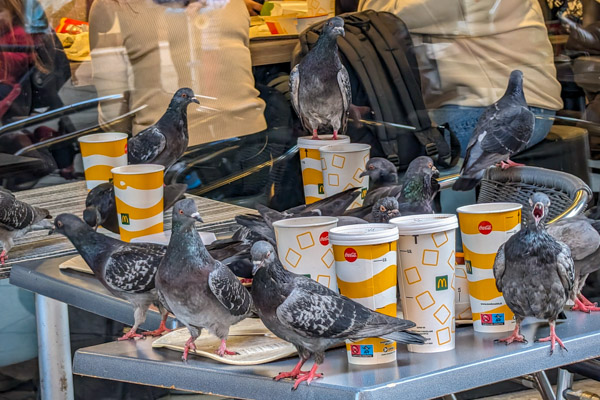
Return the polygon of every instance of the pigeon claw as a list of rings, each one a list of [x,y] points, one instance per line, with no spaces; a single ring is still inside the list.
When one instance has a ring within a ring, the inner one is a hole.
[[[167,328],[164,321],[161,321],[159,328],[153,331],[143,332],[143,335],[146,336],[160,336],[164,333],[167,332],[167,333],[172,331],[172,330]]]
[[[3,250],[0,254],[0,264],[4,266],[7,259],[7,255],[5,250]]]
[[[314,129],[313,132],[312,138],[310,139],[315,140],[320,140],[319,136],[318,138],[318,133],[317,129]]]
[[[584,305],[594,307],[598,305],[598,303],[589,301],[583,294],[579,294],[577,297]]]
[[[144,338],[144,335],[136,333],[136,330],[132,329],[125,334],[117,339],[119,341],[123,341],[131,339],[135,339]]]
[[[592,311],[600,311],[600,307],[597,307],[595,303],[590,303],[592,302],[587,301],[589,304],[584,303],[583,301],[578,298],[576,299],[575,300],[575,305],[573,306],[571,310],[574,311],[579,311],[587,313],[589,313]]]
[[[501,169],[505,170],[511,167],[518,167],[526,165],[524,164],[514,162],[509,159],[505,160],[507,161],[501,161],[500,164]]]
[[[536,342],[546,342],[550,341],[551,344],[550,355],[552,355],[554,351],[554,348],[557,341],[560,346],[560,347],[566,351],[568,351],[567,350],[560,338],[556,335],[555,330],[554,324],[553,322],[550,326],[550,335],[547,337],[536,340]]]
[[[337,140],[338,138],[338,132],[339,131],[335,130],[333,132],[333,140]]]
[[[493,342],[498,343],[504,343],[507,345],[512,344],[510,343],[516,342],[527,343],[527,341],[524,336],[520,334],[520,328],[518,325],[514,330],[512,334],[508,337],[501,339],[497,339]]]
[[[194,337],[190,337],[187,341],[184,347],[184,352],[182,358],[183,361],[187,362],[188,354],[190,349],[194,352],[196,352],[197,349],[195,343],[194,344],[195,339]]]
[[[293,391],[297,390],[297,389],[301,382],[306,381],[307,385],[311,385],[309,384],[315,379],[322,378],[324,374],[320,373],[316,373],[317,367],[318,369],[318,364],[314,364],[310,371],[308,373],[304,374],[303,374],[297,378],[291,390]]]
[[[217,354],[222,357],[226,355],[237,355],[240,353],[233,351],[231,351],[226,348],[226,340],[222,339],[224,340],[221,340],[221,344],[216,353]]]

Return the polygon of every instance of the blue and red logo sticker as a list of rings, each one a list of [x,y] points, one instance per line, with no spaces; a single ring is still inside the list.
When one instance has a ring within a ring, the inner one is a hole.
[[[481,316],[481,324],[484,325],[504,325],[505,321],[505,317],[503,313],[482,313]]]
[[[354,357],[373,357],[373,345],[351,345],[351,355]]]

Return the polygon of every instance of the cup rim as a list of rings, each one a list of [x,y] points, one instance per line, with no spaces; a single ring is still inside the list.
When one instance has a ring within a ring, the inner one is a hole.
[[[329,239],[332,245],[348,246],[351,245],[370,245],[386,243],[395,241],[399,239],[398,226],[388,223],[372,223],[366,224],[347,225],[330,229],[329,234]]]
[[[122,175],[133,175],[146,174],[164,171],[165,167],[163,165],[155,164],[133,164],[129,165],[122,166],[111,168],[111,172],[113,175],[117,174]],[[130,169],[131,171],[127,170]]]
[[[273,222],[273,227],[284,228],[304,228],[317,227],[332,224],[337,224],[339,219],[335,217],[327,216],[313,216],[309,217],[300,217],[284,219],[277,221]]]
[[[117,141],[127,139],[128,134],[120,132],[104,132],[100,133],[92,134],[82,136],[77,139],[81,143],[108,143]],[[102,140],[99,138],[103,136],[114,136],[110,139],[106,139]]]
[[[443,232],[455,229],[459,227],[457,215],[453,214],[419,214],[417,215],[410,215],[397,217],[390,220],[389,222],[397,227],[401,236],[407,236]]]
[[[370,145],[361,143],[343,143],[339,144],[332,144],[318,148],[321,153],[333,153],[337,154],[342,153],[353,153],[361,151],[370,151],[371,147]],[[346,149],[340,149],[344,147],[350,147]]]
[[[483,203],[467,205],[457,208],[456,212],[464,214],[494,214],[515,211],[523,208],[522,204],[513,202],[499,202],[497,203]],[[496,209],[489,209],[494,208]]]
[[[346,135],[338,135],[338,138],[335,142],[333,139],[333,135],[329,134],[330,135],[318,135],[320,140],[313,140],[311,136],[306,136],[298,138],[297,144],[299,148],[311,149],[315,149],[317,150],[323,147],[337,143],[341,144],[345,144],[350,143],[350,137]]]

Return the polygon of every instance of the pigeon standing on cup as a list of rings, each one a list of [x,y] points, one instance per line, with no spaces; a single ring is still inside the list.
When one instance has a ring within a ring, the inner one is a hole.
[[[320,128],[329,128],[333,130],[333,139],[336,140],[338,133],[344,133],[346,128],[348,113],[351,102],[351,88],[348,72],[341,62],[338,54],[337,37],[345,35],[343,18],[335,17],[330,19],[324,24],[321,35],[314,47],[291,72],[290,77],[291,98],[292,104],[305,130],[312,132],[312,139],[318,139],[318,132]]]
[[[313,380],[323,376],[315,371],[324,362],[326,348],[342,343],[347,339],[356,340],[371,337],[380,337],[400,343],[413,344],[423,344],[425,339],[420,335],[406,330],[416,326],[413,322],[388,316],[371,310],[303,275],[298,275],[284,269],[279,260],[272,245],[264,241],[259,241],[251,249],[254,276],[252,290],[252,297],[258,313],[265,326],[277,336],[293,344],[300,355],[300,360],[292,371],[279,373],[274,379],[292,378],[296,380],[292,390],[296,390],[300,383],[306,381],[308,385]],[[302,366],[313,355],[315,362],[309,372],[301,371]]]
[[[165,171],[177,161],[183,154],[187,148],[189,140],[187,121],[187,106],[191,103],[199,103],[191,88],[180,88],[174,95],[165,113],[155,124],[143,130],[129,140],[127,145],[128,161],[131,164],[159,164],[165,166]]]
[[[252,301],[250,294],[228,268],[209,254],[195,227],[195,221],[201,221],[194,199],[184,199],[176,203],[173,208],[172,233],[166,253],[159,267],[156,278],[156,285],[167,306],[182,324],[188,328],[191,335],[184,348],[183,360],[187,360],[189,349],[195,350],[195,341],[200,334],[201,329],[206,329],[221,340],[221,344],[216,353],[221,356],[236,354],[226,348],[226,341],[230,326],[244,319],[250,312]]]
[[[520,334],[520,325],[525,317],[530,316],[548,320],[550,325],[550,335],[537,341],[551,341],[551,354],[557,341],[562,348],[566,348],[555,332],[555,322],[567,302],[573,295],[575,278],[574,265],[569,246],[556,240],[546,232],[544,223],[550,204],[549,198],[544,193],[534,193],[529,202],[532,207],[533,220],[506,241],[499,249],[494,263],[493,270],[497,288],[502,294],[508,306],[515,314],[516,326],[511,336],[498,340],[507,344],[514,342],[526,342],[524,336]]]
[[[453,189],[457,191],[467,191],[475,187],[481,180],[486,169],[491,166],[500,163],[503,168],[521,165],[511,161],[509,157],[525,149],[533,134],[535,119],[534,114],[528,109],[523,90],[523,75],[521,71],[515,69],[510,75],[508,86],[505,93],[497,102],[486,108],[479,119],[468,144],[459,179],[453,184]]]
[[[136,331],[145,320],[149,306],[153,304],[159,308],[162,318],[159,328],[155,331],[143,333],[147,335],[156,336],[169,331],[165,325],[168,315],[168,311],[159,300],[158,294],[155,288],[155,277],[159,264],[165,253],[166,247],[160,244],[146,243],[128,243],[110,237],[97,232],[76,216],[71,214],[59,214],[54,221],[54,231],[62,234],[68,238],[93,272],[96,278],[109,292],[115,296],[126,300],[134,306],[134,324],[130,331],[118,339],[124,340],[143,337]]]
[[[52,218],[48,210],[27,204],[27,203],[17,200],[13,194],[6,189],[0,187],[0,242],[2,245],[2,251],[0,254],[0,263],[5,264],[9,252],[13,246],[15,240],[34,230],[52,229],[52,224],[48,219]]]

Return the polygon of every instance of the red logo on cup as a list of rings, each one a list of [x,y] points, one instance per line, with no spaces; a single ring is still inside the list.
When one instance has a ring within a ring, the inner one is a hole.
[[[124,149],[125,154],[127,154],[128,147],[126,142]]]
[[[319,243],[320,241],[321,245],[325,246],[329,244],[329,233],[326,231],[321,234],[319,238]]]
[[[348,262],[352,262],[356,261],[357,257],[357,253],[355,249],[351,248],[346,248],[344,252],[344,257]]]
[[[351,354],[354,355],[360,355],[360,346],[358,345],[351,345]]]
[[[490,222],[486,221],[482,221],[478,226],[478,229],[481,234],[486,235],[490,234],[492,231],[492,225]]]

